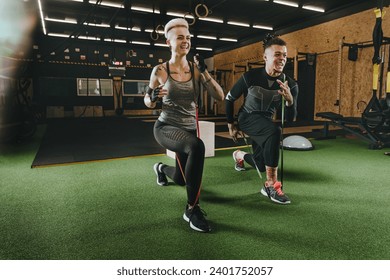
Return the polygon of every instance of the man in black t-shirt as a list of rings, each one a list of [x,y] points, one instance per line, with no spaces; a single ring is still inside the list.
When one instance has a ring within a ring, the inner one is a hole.
[[[282,104],[283,99],[285,102],[286,121],[292,121],[296,118],[297,109],[298,85],[294,80],[283,73],[284,67],[287,61],[287,49],[285,41],[277,37],[268,36],[264,41],[264,54],[265,68],[259,68],[251,70],[243,74],[226,96],[226,113],[230,137],[231,136],[235,142],[239,133],[239,129],[252,139],[253,155],[237,150],[232,154],[235,161],[235,170],[240,171],[245,170],[244,161],[252,166],[258,168],[262,172],[266,171],[266,181],[260,192],[265,196],[269,197],[272,201],[282,204],[288,204],[292,201],[283,193],[281,184],[278,180],[277,168],[278,168],[281,133],[280,127],[273,122],[272,118],[276,111]],[[238,125],[235,124],[234,115],[234,102],[242,95],[244,95],[244,102],[239,111],[238,116]]]

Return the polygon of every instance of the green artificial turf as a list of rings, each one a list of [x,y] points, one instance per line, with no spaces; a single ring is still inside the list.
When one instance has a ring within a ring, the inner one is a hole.
[[[182,218],[186,200],[185,188],[171,184],[166,187],[157,186],[155,175],[152,168],[154,163],[161,161],[172,164],[173,160],[163,155],[140,157],[108,161],[31,169],[30,165],[38,148],[40,140],[39,133],[31,142],[11,145],[2,149],[0,157],[0,259],[149,259],[271,259],[321,260],[326,259],[390,259],[389,214],[389,173],[390,157],[383,155],[384,150],[369,150],[366,143],[359,140],[340,138],[335,140],[313,141],[314,151],[284,151],[284,189],[292,201],[291,205],[276,205],[259,193],[261,184],[255,169],[237,173],[233,167],[232,150],[217,151],[215,157],[206,159],[201,200],[201,206],[207,213],[213,232],[209,234],[195,233]]]

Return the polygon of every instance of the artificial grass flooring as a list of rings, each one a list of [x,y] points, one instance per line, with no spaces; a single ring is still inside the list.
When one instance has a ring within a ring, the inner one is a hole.
[[[109,161],[29,169],[38,147],[40,139],[38,134],[31,142],[2,147],[0,158],[0,259],[114,259],[144,260],[159,259],[243,259],[294,259],[298,260],[357,259],[390,259],[389,214],[389,157],[383,155],[384,150],[369,150],[366,143],[352,139],[339,138],[335,140],[313,141],[316,150],[302,152],[284,151],[284,189],[293,202],[289,205],[276,205],[259,193],[261,183],[254,169],[236,173],[233,167],[232,150],[217,151],[215,157],[206,159],[201,200],[201,206],[207,213],[213,232],[209,234],[195,233],[182,218],[186,200],[185,188],[171,184],[167,187],[158,187],[152,167],[155,162],[162,161],[173,165],[173,160],[163,155],[140,157]]]

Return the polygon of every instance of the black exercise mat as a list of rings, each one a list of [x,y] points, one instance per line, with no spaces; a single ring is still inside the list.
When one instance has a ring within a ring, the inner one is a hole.
[[[43,138],[39,149],[31,166],[32,168],[41,166],[108,159],[157,154],[165,153],[167,151],[157,143],[153,135],[153,128],[154,122],[144,122],[140,119],[134,119],[122,117],[106,117],[104,118],[53,119],[49,120],[45,134]],[[215,136],[215,148],[224,148],[234,146],[234,142],[228,138]]]
[[[153,136],[153,122],[142,122],[142,120],[117,117],[105,118],[54,119],[49,121],[46,131],[39,149],[36,155],[31,167],[98,160],[164,153],[165,149],[160,146],[155,140]]]
[[[153,135],[153,129],[154,121],[149,121],[145,122],[141,119],[137,119],[122,117],[106,117],[103,118],[52,119],[48,121],[47,128],[39,149],[31,166],[32,168],[40,166],[80,162],[147,155],[164,153],[167,151],[157,143]],[[227,148],[246,145],[245,141],[241,139],[235,144],[232,139],[219,136],[215,136],[215,149]],[[216,126],[216,132],[227,131],[227,126]],[[300,133],[300,135],[307,137],[313,137],[313,132],[309,133]]]

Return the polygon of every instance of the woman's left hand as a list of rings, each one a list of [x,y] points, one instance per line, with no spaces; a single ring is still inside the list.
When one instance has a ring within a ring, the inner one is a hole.
[[[204,59],[201,55],[197,54],[194,57],[194,62],[198,69],[199,69],[200,73],[203,73],[206,69],[206,65]]]

